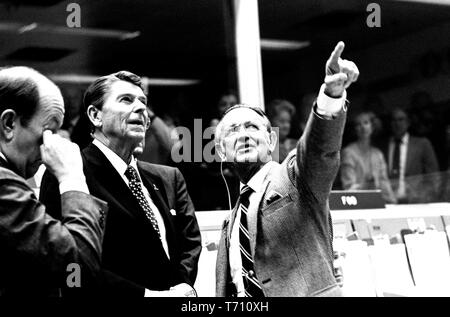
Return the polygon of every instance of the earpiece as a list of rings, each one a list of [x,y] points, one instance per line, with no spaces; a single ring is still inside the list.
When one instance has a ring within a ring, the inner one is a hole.
[[[219,156],[221,160],[220,165],[220,169],[221,175],[226,187],[228,199],[229,207],[230,210],[232,210],[231,201],[230,191],[228,186],[227,181],[223,173],[223,164],[226,160],[225,148],[223,144],[221,143],[215,143],[216,151]]]
[[[218,154],[220,159],[221,159],[221,162],[225,162],[226,160],[225,149],[222,143],[215,143],[217,154]]]

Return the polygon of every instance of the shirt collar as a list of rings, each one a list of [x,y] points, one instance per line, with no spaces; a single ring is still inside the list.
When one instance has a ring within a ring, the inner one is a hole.
[[[2,152],[0,152],[0,158],[2,158],[6,163],[7,161],[7,160],[5,156],[4,156]]]
[[[128,166],[128,164],[123,161],[117,154],[97,139],[94,139],[92,143],[103,153],[112,165],[117,171],[120,175],[124,175],[126,170]],[[137,172],[137,164],[135,159],[132,155],[130,165],[136,169]]]
[[[251,177],[247,184],[254,192],[259,192],[263,190],[264,188],[264,182],[272,167],[277,164],[277,163],[273,161],[269,161],[271,162],[266,163],[256,174]],[[243,182],[242,184],[241,182],[241,189],[244,185]]]
[[[409,132],[406,132],[403,136],[400,141],[400,144],[407,144],[409,139]],[[391,139],[393,143],[395,143],[395,139],[393,138]]]

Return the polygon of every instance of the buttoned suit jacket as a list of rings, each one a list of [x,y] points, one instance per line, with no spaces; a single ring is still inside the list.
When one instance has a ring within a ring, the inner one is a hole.
[[[201,248],[201,238],[193,204],[188,194],[183,176],[176,168],[138,161],[137,166],[144,185],[162,216],[165,226],[170,258],[167,258],[158,236],[127,185],[102,152],[95,145],[90,144],[82,152],[85,174],[90,192],[108,202],[110,209],[103,246],[102,273],[98,278],[101,295],[143,296],[145,288],[153,290],[166,290],[175,285],[183,282],[193,286],[195,282]],[[58,189],[47,173],[43,178],[41,189],[41,198],[52,213],[58,214]]]
[[[255,272],[265,296],[341,296],[341,291],[334,276],[332,242],[332,228],[328,198],[339,166],[341,142],[346,115],[343,110],[334,120],[327,120],[319,117],[315,112],[311,115],[304,133],[296,147],[281,164],[276,163],[271,169],[266,178],[264,190],[257,214],[248,213],[248,226]],[[236,207],[228,219],[224,221],[218,252],[216,268],[216,296],[232,296],[235,291],[234,285],[231,281],[228,253],[232,228],[236,215]]]
[[[81,288],[87,286],[100,266],[105,219],[108,208],[106,203],[87,194],[75,191],[70,191],[63,194],[60,202],[61,216],[59,221],[51,217],[44,206],[37,198],[25,180],[16,173],[11,165],[0,159],[0,250],[1,254],[0,269],[0,296],[21,296],[25,295],[40,296],[59,296],[61,288],[65,286],[67,277],[70,271],[68,265],[73,263],[79,265],[81,276]]]

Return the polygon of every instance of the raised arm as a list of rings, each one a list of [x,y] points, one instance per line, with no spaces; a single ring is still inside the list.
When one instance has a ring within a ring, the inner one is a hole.
[[[314,106],[306,127],[305,132],[302,136],[297,146],[297,163],[299,180],[303,185],[301,187],[307,189],[318,201],[324,201],[328,196],[334,179],[339,167],[340,152],[342,139],[346,116],[346,89],[358,79],[359,71],[353,62],[340,58],[344,48],[344,43],[339,41],[326,63],[325,72],[325,78],[320,90],[317,100]]]

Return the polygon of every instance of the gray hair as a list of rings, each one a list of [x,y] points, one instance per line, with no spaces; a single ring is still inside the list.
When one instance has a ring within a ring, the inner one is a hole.
[[[267,128],[267,131],[270,132],[272,131],[272,127],[270,122],[265,112],[259,107],[246,104],[235,104],[237,105],[231,107],[227,109],[220,120],[220,121],[216,127],[215,136],[215,143],[218,144],[220,143],[222,132],[223,134],[223,125],[224,119],[228,113],[236,109],[243,108],[249,109],[255,111],[258,115],[262,117]]]

